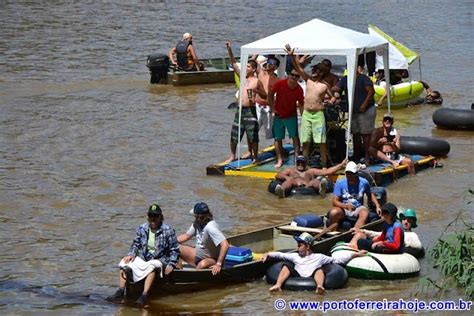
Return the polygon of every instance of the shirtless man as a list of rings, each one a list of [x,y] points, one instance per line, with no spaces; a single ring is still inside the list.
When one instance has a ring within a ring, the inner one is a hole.
[[[241,139],[246,131],[248,146],[254,162],[257,162],[258,146],[258,124],[255,105],[255,99],[257,94],[263,97],[267,96],[264,88],[262,84],[255,75],[257,67],[257,63],[253,60],[249,60],[247,64],[246,74],[246,78],[243,95],[241,96],[242,100],[242,109],[241,120],[239,123],[239,111],[236,111],[231,133],[231,139],[230,144],[231,154],[225,163],[229,163],[236,159],[236,152],[238,140]],[[226,45],[232,66],[236,74],[240,77],[240,69],[232,52],[231,43],[227,41]],[[239,126],[240,125],[240,134],[239,136]]]
[[[333,174],[346,165],[347,161],[345,160],[337,165],[327,169],[307,168],[305,155],[300,155],[296,157],[296,167],[290,167],[276,175],[277,180],[283,181],[281,185],[279,183],[275,188],[275,194],[282,198],[285,197],[286,193],[296,186],[312,187],[319,192],[320,196],[326,194],[328,180],[324,177]]]
[[[400,134],[393,126],[394,118],[391,113],[385,113],[383,117],[383,126],[374,130],[371,134],[369,151],[372,157],[391,163],[393,168],[397,168],[400,164],[406,165],[410,175],[414,175],[416,171],[414,164],[410,157],[399,154],[400,148]]]
[[[293,63],[294,68],[306,82],[306,92],[301,124],[301,141],[303,144],[303,153],[307,160],[310,154],[310,147],[311,141],[319,145],[321,160],[323,167],[327,166],[328,153],[326,143],[326,124],[324,114],[325,107],[323,102],[327,93],[331,98],[331,103],[336,101],[327,82],[323,82],[324,70],[324,66],[318,63],[313,69],[312,75],[309,77],[296,61],[293,49],[287,43],[285,50],[291,58]]]
[[[332,66],[332,62],[328,59],[323,59],[321,62],[321,63],[324,67],[323,74],[324,72],[323,79],[329,86],[331,88],[337,85],[338,80],[339,82],[339,77],[331,72]]]

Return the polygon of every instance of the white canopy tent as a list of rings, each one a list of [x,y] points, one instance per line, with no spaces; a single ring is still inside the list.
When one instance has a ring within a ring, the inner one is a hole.
[[[249,55],[257,54],[268,55],[266,54],[286,55],[284,48],[286,44],[290,44],[297,54],[324,55],[333,55],[346,56],[348,73],[347,85],[348,89],[349,123],[347,134],[350,133],[354,95],[354,89],[356,76],[358,56],[367,52],[374,51],[383,55],[385,72],[388,73],[389,69],[388,50],[388,41],[374,36],[345,28],[318,19],[315,19],[289,29],[245,45],[241,47],[241,54],[240,59],[241,63],[240,76],[240,96],[244,93],[246,70]],[[239,104],[239,123],[241,120],[241,116],[242,104],[240,99]],[[240,157],[240,142],[238,148],[238,157]],[[390,100],[387,107],[390,112]],[[349,154],[346,148],[346,157]],[[240,124],[239,126],[239,136],[240,134]]]

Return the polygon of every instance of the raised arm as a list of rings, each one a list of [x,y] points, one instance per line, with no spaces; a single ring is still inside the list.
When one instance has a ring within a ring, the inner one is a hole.
[[[229,58],[234,71],[240,79],[240,69],[234,56],[232,50],[231,46],[231,42],[229,41],[226,42],[226,47],[228,52]]]
[[[331,175],[335,173],[339,170],[343,168],[347,163],[347,158],[337,165],[333,166],[329,168],[323,169],[311,168],[311,175],[314,176],[326,176]]]
[[[301,68],[300,64],[296,59],[295,55],[294,54],[294,47],[293,50],[289,44],[286,44],[285,47],[285,52],[287,52],[289,58],[291,58],[292,63],[294,70],[298,72],[302,79],[306,81],[307,80],[311,78],[305,73],[304,69]]]

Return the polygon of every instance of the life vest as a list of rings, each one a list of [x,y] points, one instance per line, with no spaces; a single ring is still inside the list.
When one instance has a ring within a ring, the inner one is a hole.
[[[187,69],[192,68],[192,67],[194,63],[193,62],[192,55],[187,51],[188,47],[190,44],[188,40],[183,40],[179,42],[176,46],[177,62],[179,67],[183,69]]]

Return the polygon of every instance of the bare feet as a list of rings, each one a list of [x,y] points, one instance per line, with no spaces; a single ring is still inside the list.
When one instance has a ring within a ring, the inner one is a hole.
[[[228,159],[224,161],[224,164],[227,164],[235,160],[235,155],[231,154]]]
[[[318,286],[316,290],[316,294],[321,295],[322,295],[326,292],[325,291],[324,287],[320,286]]]
[[[275,188],[275,194],[280,198],[284,198],[285,196],[285,192],[281,185],[279,184],[277,184]]]
[[[279,168],[283,165],[283,161],[282,160],[278,160],[276,164],[274,165],[275,169]]]
[[[247,159],[252,157],[250,156],[252,156],[250,152],[249,151],[245,153],[241,156],[241,159]]]
[[[276,284],[269,289],[270,292],[275,291],[282,291],[281,286]]]

